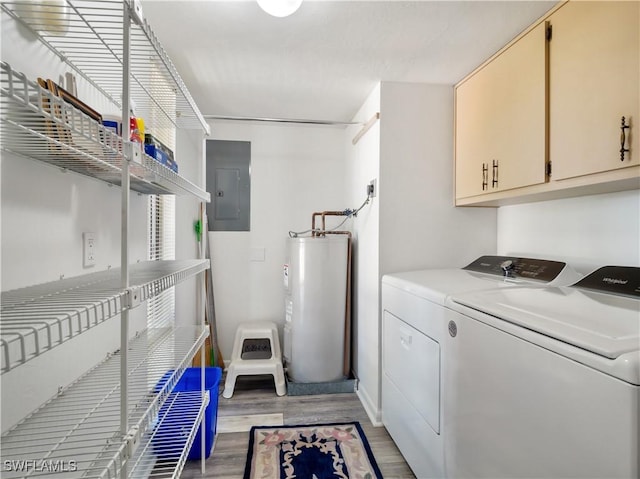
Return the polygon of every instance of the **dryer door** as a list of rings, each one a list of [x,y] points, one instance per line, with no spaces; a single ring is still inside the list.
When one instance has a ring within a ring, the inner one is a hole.
[[[384,311],[383,368],[384,372],[421,416],[431,427],[436,433],[440,433],[440,349],[438,343],[387,311]]]

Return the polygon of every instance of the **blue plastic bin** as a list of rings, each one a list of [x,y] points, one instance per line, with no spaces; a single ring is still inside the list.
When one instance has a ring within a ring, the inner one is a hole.
[[[205,410],[203,421],[205,422],[205,458],[209,457],[211,452],[215,435],[217,420],[218,398],[219,383],[222,375],[222,370],[218,367],[205,367],[205,389],[209,391],[210,400],[208,405]],[[174,388],[172,392],[196,391],[200,391],[201,385],[201,367],[194,367],[192,368],[186,368],[182,376]],[[191,448],[187,457],[188,460],[201,459],[201,453],[202,431],[198,426],[198,431]],[[167,380],[171,373],[171,370],[161,379],[156,387],[156,392],[160,390],[163,383]],[[171,455],[171,451],[166,451],[158,455],[165,456]]]

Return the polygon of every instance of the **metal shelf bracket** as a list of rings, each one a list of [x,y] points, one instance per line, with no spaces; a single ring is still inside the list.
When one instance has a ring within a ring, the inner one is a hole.
[[[139,306],[142,302],[142,298],[141,289],[138,285],[134,287],[129,287],[126,291],[125,300],[127,309],[133,309]]]
[[[142,164],[142,149],[140,143],[127,141],[128,142],[123,142],[123,147],[124,155],[127,160],[138,164]]]
[[[131,18],[135,23],[139,25],[143,25],[144,21],[144,17],[142,9],[141,0],[133,0],[130,4],[130,12]]]
[[[131,458],[134,454],[140,443],[141,435],[140,429],[138,426],[134,426],[129,429],[128,433],[124,436],[124,441],[126,445],[125,453],[127,458]]]

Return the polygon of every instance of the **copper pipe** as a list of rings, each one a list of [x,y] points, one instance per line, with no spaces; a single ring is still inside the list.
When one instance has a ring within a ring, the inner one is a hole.
[[[312,214],[312,236],[320,236],[324,234],[326,229],[325,216],[348,216],[349,213],[347,213],[344,211],[324,211],[322,212],[316,212]],[[321,233],[316,234],[315,221],[317,216],[322,216],[322,229]]]
[[[326,216],[346,216],[345,212],[343,211],[326,211],[321,213],[322,223],[322,230],[323,232],[326,228],[325,220]]]

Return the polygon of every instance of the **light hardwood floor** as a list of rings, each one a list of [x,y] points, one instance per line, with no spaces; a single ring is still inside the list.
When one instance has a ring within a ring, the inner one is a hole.
[[[218,432],[213,452],[206,462],[206,471],[203,477],[200,472],[200,461],[188,461],[181,477],[185,479],[205,478],[228,479],[239,479],[243,477],[249,438],[248,431],[251,425],[269,425],[278,423],[287,425],[359,421],[370,444],[376,460],[385,479],[416,478],[413,474],[384,427],[374,427],[355,393],[277,397],[272,378],[256,377],[239,377],[232,399],[226,399],[219,395],[218,414],[218,427],[222,430],[244,430],[240,432]],[[223,378],[220,389],[222,393]]]

